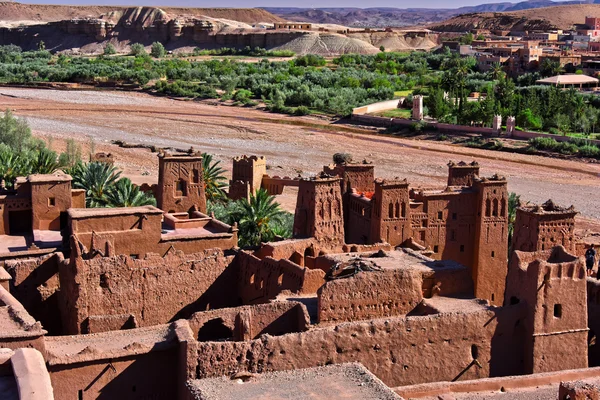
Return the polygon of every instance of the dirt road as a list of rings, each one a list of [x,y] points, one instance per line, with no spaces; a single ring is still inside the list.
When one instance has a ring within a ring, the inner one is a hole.
[[[119,166],[136,181],[157,181],[156,155],[144,150],[122,149],[110,144],[110,140],[124,140],[128,142],[185,148],[191,147],[214,154],[230,170],[232,156],[244,154],[266,155],[270,168],[268,174],[284,176],[309,175],[318,172],[324,164],[329,163],[334,152],[348,152],[353,154],[355,160],[367,159],[375,163],[377,177],[407,177],[413,186],[444,186],[447,174],[446,164],[450,160],[479,161],[482,175],[487,176],[497,173],[508,177],[510,190],[520,194],[525,201],[542,202],[550,198],[562,205],[573,205],[586,217],[600,218],[600,165],[532,156],[471,149],[436,142],[418,141],[364,133],[360,129],[339,125],[310,117],[291,117],[238,107],[218,106],[189,101],[178,101],[134,93],[98,91],[62,91],[37,89],[0,88],[0,109],[10,108],[19,116],[26,117],[36,135],[53,139],[52,146],[59,151],[65,138],[73,138],[86,145],[92,137],[97,151],[109,151],[115,154]]]

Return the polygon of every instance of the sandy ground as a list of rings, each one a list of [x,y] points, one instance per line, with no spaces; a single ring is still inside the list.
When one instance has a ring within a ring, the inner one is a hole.
[[[128,142],[182,148],[190,147],[213,154],[230,171],[232,157],[243,154],[254,154],[267,156],[269,175],[291,176],[316,174],[325,164],[329,163],[334,152],[349,152],[358,160],[367,159],[375,163],[377,177],[406,177],[413,186],[443,187],[447,178],[447,161],[479,161],[483,177],[497,173],[508,178],[509,190],[520,194],[523,200],[540,203],[551,198],[560,205],[574,205],[584,217],[600,219],[600,165],[573,161],[472,149],[442,143],[396,138],[375,134],[369,130],[339,124],[313,117],[292,117],[239,107],[211,105],[199,102],[174,100],[137,93],[110,91],[66,91],[39,89],[0,88],[0,109],[10,108],[17,115],[27,118],[35,135],[49,139],[54,150],[62,150],[65,139],[72,138],[81,142],[88,153],[91,142],[97,151],[113,152],[119,167],[136,182],[157,182],[156,154],[140,149],[122,149],[109,143],[114,139]]]

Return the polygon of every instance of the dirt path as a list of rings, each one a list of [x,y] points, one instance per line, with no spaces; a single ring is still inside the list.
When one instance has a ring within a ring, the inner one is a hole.
[[[212,153],[230,170],[232,156],[244,154],[258,154],[267,156],[270,175],[290,176],[314,174],[331,161],[331,155],[336,152],[349,152],[358,160],[367,159],[375,163],[377,177],[407,177],[414,186],[443,186],[447,173],[446,163],[450,160],[477,160],[482,166],[482,175],[487,176],[497,173],[509,179],[509,190],[517,192],[525,201],[542,202],[550,198],[562,205],[574,205],[586,217],[600,218],[600,165],[526,155],[487,151],[434,142],[409,140],[373,134],[368,130],[334,124],[314,118],[286,116],[237,107],[217,106],[188,101],[178,101],[134,93],[98,91],[62,91],[34,89],[0,88],[0,109],[10,108],[18,115],[27,118],[35,134],[42,137],[53,137],[53,147],[59,150],[66,138],[73,138],[85,144],[93,138],[96,150],[113,152],[120,167],[137,182],[157,180],[156,155],[144,150],[122,149],[109,144],[111,140],[124,140],[128,142],[185,148],[192,146],[196,149]]]

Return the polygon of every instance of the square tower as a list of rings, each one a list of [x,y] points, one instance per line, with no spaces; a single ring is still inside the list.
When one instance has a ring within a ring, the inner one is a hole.
[[[557,206],[549,199],[547,202],[542,205],[521,206],[517,208],[512,246],[512,250],[525,251],[538,251],[547,250],[555,246],[560,245],[570,252],[574,252],[576,242],[574,237],[575,221],[576,212],[573,206],[569,208],[565,208]]]
[[[244,155],[240,157],[235,157],[233,160],[233,165],[232,178],[230,182],[230,186],[229,197],[234,200],[242,198],[249,198],[250,194],[253,194],[261,188],[263,176],[266,174],[266,158],[263,156],[248,156]]]
[[[159,153],[159,180],[157,190],[157,206],[162,210],[169,213],[180,212],[188,212],[195,208],[202,213],[206,213],[206,201],[201,153],[194,153],[186,155],[172,155],[165,153]]]
[[[53,174],[49,175],[30,175],[27,179],[31,186],[31,198],[32,230],[51,230],[58,231],[66,227],[66,216],[65,212],[71,207],[72,200],[71,187],[71,176],[64,174]]]
[[[297,202],[295,213],[293,233],[295,238],[306,238],[313,237],[320,241],[328,241],[336,244],[340,244],[344,243],[344,222],[342,206],[342,199],[340,187],[340,179],[321,172],[321,174],[314,178],[300,180]]]
[[[447,186],[472,186],[475,179],[479,177],[479,172],[480,168],[478,163],[474,161],[468,164],[462,161],[457,164],[451,161],[448,164],[449,169],[448,180]]]
[[[524,313],[521,322],[523,326],[526,339],[524,345],[524,373],[529,374],[571,369],[588,368],[588,336],[587,285],[585,267],[582,259],[570,254],[561,245],[548,250],[536,252],[528,252],[514,251],[511,257],[507,283],[505,304],[519,304],[523,307]]]
[[[472,273],[475,289],[475,296],[489,301],[494,305],[502,305],[506,284],[508,248],[508,199],[507,182],[504,177],[495,175],[490,178],[475,179],[473,188],[477,191],[477,208],[474,245],[475,252],[473,260]]]
[[[409,185],[406,179],[402,180],[397,179],[393,180],[375,180],[375,192],[372,198],[371,235],[371,243],[386,242],[394,246],[399,245],[412,236],[410,217]]]

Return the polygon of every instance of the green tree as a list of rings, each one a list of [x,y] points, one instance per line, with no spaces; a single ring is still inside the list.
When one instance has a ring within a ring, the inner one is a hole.
[[[17,177],[27,175],[29,172],[29,164],[26,158],[23,157],[3,144],[0,148],[0,181],[4,180],[6,187],[10,189],[14,187]]]
[[[280,208],[274,197],[269,195],[267,191],[261,188],[255,194],[251,194],[250,200],[243,199],[239,201],[239,208],[234,214],[233,219],[239,223],[239,241],[241,246],[256,246],[273,236],[273,224],[282,221],[284,213]]]
[[[66,148],[65,152],[60,154],[59,163],[61,167],[67,167],[71,168],[82,161],[82,153],[81,146],[73,139],[67,139],[66,144]]]
[[[385,52],[385,48],[382,44],[379,48],[379,49],[381,52]]]
[[[117,53],[116,49],[114,45],[110,43],[108,43],[104,48],[103,54],[106,55],[112,55]]]
[[[106,163],[98,162],[92,162],[87,164],[79,163],[72,168],[66,171],[72,176],[72,187],[78,189],[84,189],[86,194],[86,206],[90,208],[105,207],[109,205],[108,196],[112,188],[119,179],[121,174],[115,167]]]
[[[135,43],[130,46],[130,54],[136,56],[142,56],[147,54],[145,48],[143,44],[139,43]]]
[[[151,50],[150,55],[153,57],[157,58],[161,58],[165,56],[166,52],[166,51],[162,43],[158,42],[154,42],[151,46]]]
[[[14,151],[20,152],[32,146],[32,140],[31,131],[25,120],[14,117],[11,111],[7,109],[2,117],[0,117],[0,143],[4,144]]]
[[[142,192],[137,185],[134,185],[129,178],[121,178],[109,189],[106,198],[106,204],[110,207],[135,207],[149,205],[156,206],[156,200],[152,195]]]
[[[220,160],[213,160],[212,154],[202,153],[203,176],[205,189],[205,193],[207,200],[212,201],[222,200],[226,198],[226,195],[224,190],[227,186],[226,181],[226,177],[224,176],[225,170],[220,165]]]
[[[449,113],[450,109],[449,105],[444,95],[444,90],[438,87],[435,87],[431,89],[428,97],[426,97],[424,103],[427,107],[429,111],[429,116],[435,119],[440,119]]]
[[[563,70],[559,62],[546,57],[542,61],[539,68],[542,76],[547,77],[552,76],[559,75]]]

